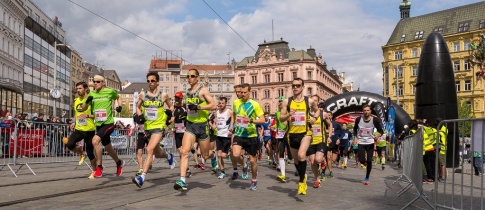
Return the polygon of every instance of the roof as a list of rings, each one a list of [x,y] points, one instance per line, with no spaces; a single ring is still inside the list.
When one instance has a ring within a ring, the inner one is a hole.
[[[116,70],[104,70],[104,76],[106,79],[110,79],[115,81],[117,82],[121,82],[118,75],[117,74]]]
[[[180,66],[182,63],[182,61],[180,60],[162,59],[152,59],[150,63],[150,67],[149,67],[151,70],[158,69],[178,68],[180,68]]]
[[[285,58],[287,58],[287,53],[290,52],[290,49],[288,45],[288,42],[285,41],[281,38],[280,40],[267,42],[265,41],[262,43],[257,46],[259,46],[255,54],[255,57],[259,58],[260,53],[262,53],[266,48],[267,47],[272,51],[270,52],[275,52],[276,56],[278,57],[281,55],[280,54]]]
[[[207,65],[203,64],[205,65],[184,65],[182,68],[182,70],[196,69],[200,71],[203,70],[212,71],[216,70],[217,71],[225,71],[229,69],[231,69],[231,67],[227,65]]]
[[[479,21],[485,19],[485,1],[471,4],[431,13],[420,16],[401,19],[397,24],[386,45],[401,43],[402,36],[405,35],[405,42],[416,40],[414,39],[415,33],[423,31],[423,39],[437,28],[442,28],[442,32],[443,36],[459,33],[458,30],[460,23],[469,22],[469,27],[468,31],[479,30]]]
[[[254,56],[248,56],[244,58],[239,62],[237,64],[238,69],[240,67],[245,67],[250,63],[251,63],[254,58]]]
[[[297,51],[292,51],[288,53],[288,58],[290,62],[293,61],[300,61],[302,57],[303,59],[304,60],[308,60],[315,61],[315,58],[314,58],[308,54],[308,53],[303,50],[295,50]]]
[[[141,89],[147,90],[148,88],[148,84],[144,82],[133,82],[133,83],[122,90],[118,92],[121,94],[132,94],[136,91],[141,91]]]

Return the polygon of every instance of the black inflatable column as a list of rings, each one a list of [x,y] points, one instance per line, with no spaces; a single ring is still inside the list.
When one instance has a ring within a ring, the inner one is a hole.
[[[424,43],[419,61],[415,100],[416,102],[416,118],[425,119],[433,121],[438,117],[445,119],[458,119],[457,100],[457,96],[455,86],[453,67],[448,47],[441,33],[433,32],[427,38]],[[447,167],[458,166],[459,157],[458,150],[458,134],[450,123],[447,127],[449,132],[448,135],[446,159]],[[455,147],[454,161],[453,159],[453,147]],[[453,139],[457,140],[453,146]]]

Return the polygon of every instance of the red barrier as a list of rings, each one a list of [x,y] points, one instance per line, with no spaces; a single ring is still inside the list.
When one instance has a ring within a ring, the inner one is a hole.
[[[17,155],[28,156],[41,156],[43,151],[45,132],[44,130],[26,130],[20,129],[22,130],[18,130],[17,137]],[[14,156],[14,142],[13,135],[11,135],[10,142],[9,154]]]

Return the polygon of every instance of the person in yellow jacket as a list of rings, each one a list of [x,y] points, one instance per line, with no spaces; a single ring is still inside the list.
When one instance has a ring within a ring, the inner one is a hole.
[[[438,135],[437,129],[433,127],[435,126],[433,125],[428,124],[423,126],[423,132],[424,130],[425,137],[423,140],[423,157],[424,165],[426,169],[427,179],[423,180],[426,182],[434,182],[435,178],[435,169],[436,153],[435,146],[437,142],[436,140]]]
[[[438,141],[439,145],[439,156],[438,154],[439,162],[439,180],[443,180],[444,176],[446,178],[445,168],[446,156],[446,152],[447,146],[446,148],[447,141],[446,143],[448,133],[448,129],[447,129],[446,125],[442,125],[439,129],[439,137]],[[435,124],[438,125],[442,120],[441,118],[437,118],[435,121]]]

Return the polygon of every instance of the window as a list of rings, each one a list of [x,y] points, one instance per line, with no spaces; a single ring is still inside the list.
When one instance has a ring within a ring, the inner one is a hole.
[[[470,91],[471,89],[471,80],[465,80],[464,89],[466,91]]]
[[[402,78],[403,76],[403,72],[402,67],[398,67],[396,74],[397,74],[397,78]]]
[[[265,112],[270,113],[271,109],[269,108],[272,107],[268,104],[265,104],[264,109]]]
[[[226,91],[231,91],[230,85],[228,84],[226,84]]]
[[[411,54],[412,52],[412,58],[418,57],[418,49],[417,48],[413,48]]]
[[[40,18],[39,15],[35,14],[35,21],[38,22],[39,22]]]
[[[396,88],[396,96],[398,93],[400,97],[401,96],[403,95],[403,87],[399,85],[398,88],[397,90]]]
[[[292,72],[292,80],[298,77],[297,74],[297,72]]]
[[[188,85],[184,84],[182,86],[182,91],[186,91],[187,90],[187,86]]]
[[[459,92],[460,90],[460,81],[456,81],[455,83],[456,91]]]
[[[170,81],[170,75],[166,74],[168,75],[165,75],[165,78],[167,82]]]
[[[453,42],[453,51],[456,52],[460,51],[460,43],[458,42]]]
[[[283,82],[284,78],[283,77],[283,73],[278,73],[278,82]]]
[[[465,51],[470,50],[470,40],[464,40],[464,49]]]
[[[251,76],[252,85],[253,84],[257,84],[257,76]]]
[[[402,51],[395,51],[394,56],[396,57],[393,59],[398,60],[402,59]]]
[[[312,95],[312,88],[310,87],[308,88],[307,89],[307,95],[310,96]]]
[[[469,30],[469,22],[461,22],[463,23],[459,23],[458,28],[458,32],[465,32]]]
[[[270,75],[269,74],[265,74],[264,77],[265,84],[266,83],[270,83],[271,82],[270,79]]]
[[[213,91],[212,84],[209,84],[209,91]]]
[[[168,93],[170,92],[170,88],[169,87],[165,87],[165,92]]]
[[[282,89],[278,89],[278,97],[284,96],[284,90]]]
[[[179,76],[178,75],[174,75],[173,80],[175,81],[173,82],[178,82],[178,78]]]
[[[252,91],[251,93],[252,99],[257,99],[257,92],[256,91]]]
[[[485,28],[485,19],[483,19],[479,21],[479,29],[481,29]]]
[[[405,38],[406,36],[407,35],[403,34],[400,40],[401,44],[403,42],[405,42]]]
[[[264,98],[266,99],[270,98],[270,91],[268,90],[264,90]]]
[[[312,80],[312,73],[313,72],[309,71],[307,73],[307,78],[308,80]]]
[[[417,76],[418,72],[418,66],[412,66],[412,76]]]
[[[414,38],[416,40],[424,38],[423,37],[424,32],[422,31],[418,31],[417,33],[416,31]]]
[[[460,69],[460,61],[458,60],[454,61],[453,62],[453,70],[455,71],[459,71]]]
[[[470,63],[468,59],[464,60],[464,70],[470,70],[471,68],[471,67]]]
[[[240,77],[240,84],[246,83],[244,81],[244,77]]]
[[[218,88],[217,89],[218,91],[222,91],[222,85],[220,84],[218,84]]]
[[[162,74],[160,77],[160,81],[164,81],[164,76]]]
[[[442,34],[443,32],[443,26],[439,26],[434,28],[434,32],[438,32]]]

